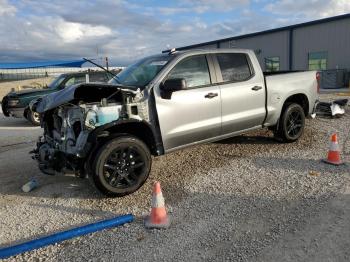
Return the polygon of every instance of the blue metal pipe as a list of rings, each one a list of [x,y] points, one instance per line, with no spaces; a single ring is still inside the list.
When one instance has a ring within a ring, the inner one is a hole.
[[[29,251],[49,245],[53,244],[69,239],[91,233],[108,228],[115,227],[134,221],[134,216],[131,214],[129,214],[90,224],[61,232],[48,236],[33,240],[17,245],[0,249],[0,259],[4,259],[21,253]]]

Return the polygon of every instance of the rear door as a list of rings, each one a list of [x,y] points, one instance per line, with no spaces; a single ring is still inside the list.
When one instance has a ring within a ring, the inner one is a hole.
[[[222,112],[222,133],[223,135],[256,127],[262,125],[265,117],[265,88],[263,76],[260,70],[255,72],[249,57],[247,53],[219,53],[213,56],[213,60],[216,68],[218,84],[221,90]]]
[[[221,107],[220,90],[218,86],[211,84],[214,82],[211,76],[210,72],[215,73],[211,62],[206,55],[195,55],[181,59],[173,68],[163,81],[167,79],[182,78],[186,80],[187,85],[187,89],[178,91],[172,93],[171,98],[162,98],[159,86],[156,90],[155,96],[158,115],[163,142],[166,151],[175,148],[212,138],[220,135],[221,127]]]

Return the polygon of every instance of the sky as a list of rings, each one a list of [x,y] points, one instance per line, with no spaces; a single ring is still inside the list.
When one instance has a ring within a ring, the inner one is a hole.
[[[177,1],[147,0],[132,1],[116,0],[91,0],[87,1],[69,0],[52,1],[48,0],[0,0],[0,62],[17,62],[73,59],[85,57],[92,58],[108,57],[113,65],[124,66],[139,58],[160,52],[166,49],[275,28],[337,15],[345,14],[350,12],[350,0],[344,0],[241,0],[181,0]]]

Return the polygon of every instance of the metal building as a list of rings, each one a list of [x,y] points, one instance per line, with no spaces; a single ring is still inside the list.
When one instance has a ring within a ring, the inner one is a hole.
[[[177,50],[182,50],[196,48],[246,48],[255,50],[256,53],[263,70],[268,71],[312,70],[318,70],[322,71],[322,81],[321,85],[326,88],[334,88],[338,87],[349,86],[350,58],[350,14],[337,16],[323,19],[254,33],[227,38],[183,47],[177,48]]]

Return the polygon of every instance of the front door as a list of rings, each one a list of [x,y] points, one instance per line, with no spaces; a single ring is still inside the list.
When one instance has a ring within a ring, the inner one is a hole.
[[[187,89],[173,92],[170,98],[162,98],[159,87],[155,89],[156,104],[161,132],[165,151],[201,141],[220,135],[221,127],[221,98],[219,86],[213,86],[210,76],[207,59],[205,55],[195,55],[181,60],[175,65],[166,78],[171,79],[181,78],[186,80],[187,85]]]

